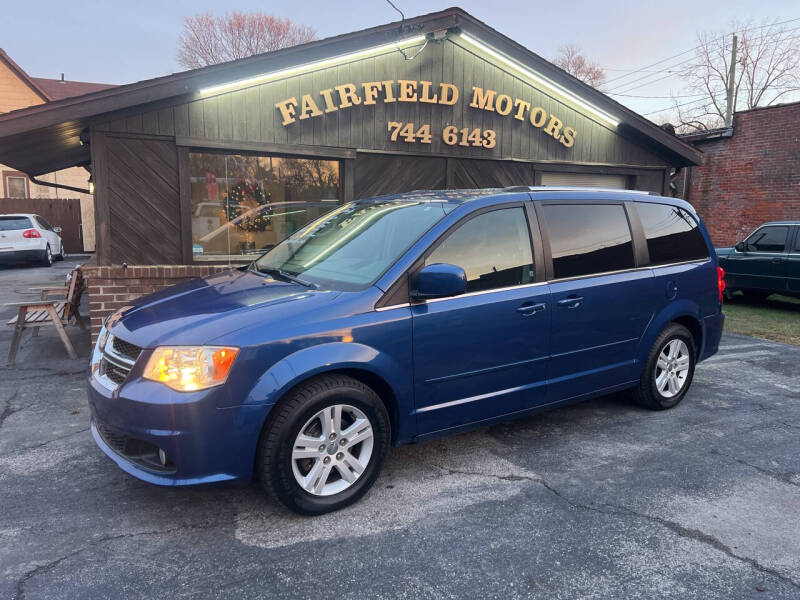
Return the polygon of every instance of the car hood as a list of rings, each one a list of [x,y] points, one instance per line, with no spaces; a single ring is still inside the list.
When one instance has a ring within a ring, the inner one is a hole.
[[[160,345],[199,345],[233,332],[251,323],[282,319],[290,312],[312,310],[336,297],[338,292],[318,291],[293,283],[278,281],[246,271],[231,270],[202,278],[197,278],[140,298],[132,302],[131,306],[111,328],[111,333],[140,347],[151,348]]]
[[[726,257],[732,252],[733,248],[731,247],[716,247],[715,251],[718,257],[722,258]]]

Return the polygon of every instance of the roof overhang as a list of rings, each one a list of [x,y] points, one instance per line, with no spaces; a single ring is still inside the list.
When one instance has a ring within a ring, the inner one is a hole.
[[[89,148],[80,144],[79,133],[93,124],[163,105],[195,99],[229,86],[274,75],[290,75],[292,71],[313,63],[324,63],[377,48],[399,46],[421,40],[423,36],[446,30],[458,34],[462,40],[482,48],[494,60],[504,60],[512,68],[539,79],[535,84],[548,86],[557,93],[566,94],[571,103],[614,126],[621,134],[654,148],[666,161],[675,166],[700,164],[702,155],[698,150],[595,89],[587,85],[458,8],[443,11],[247,58],[121,86],[0,115],[0,161],[33,176],[74,165],[87,163],[90,159]]]

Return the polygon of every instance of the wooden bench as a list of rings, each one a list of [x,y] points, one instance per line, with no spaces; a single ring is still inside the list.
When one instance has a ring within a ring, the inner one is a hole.
[[[32,337],[37,337],[41,326],[51,324],[55,327],[65,347],[70,358],[76,359],[77,355],[71,342],[64,328],[73,319],[82,330],[86,330],[86,325],[79,312],[79,306],[81,297],[85,288],[85,283],[80,272],[77,268],[72,272],[70,277],[63,287],[57,288],[33,288],[41,291],[40,301],[30,301],[5,304],[5,306],[15,306],[19,309],[17,316],[8,321],[7,325],[15,327],[8,356],[7,366],[15,364],[16,356],[24,329],[32,328]]]

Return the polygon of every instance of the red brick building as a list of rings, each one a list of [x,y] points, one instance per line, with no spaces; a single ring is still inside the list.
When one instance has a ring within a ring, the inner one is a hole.
[[[702,132],[681,137],[703,152],[702,165],[688,168],[675,179],[679,187],[678,194],[694,205],[704,220],[716,245],[731,245],[741,240],[762,222],[789,219],[800,219],[800,102],[754,109],[735,113],[733,127]],[[683,184],[687,184],[687,194],[682,193]]]

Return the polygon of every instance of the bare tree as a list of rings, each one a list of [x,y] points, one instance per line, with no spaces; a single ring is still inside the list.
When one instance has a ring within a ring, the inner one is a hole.
[[[775,104],[800,90],[800,45],[796,31],[797,27],[791,28],[785,24],[767,23],[757,26],[750,22],[741,23],[733,22],[731,28],[738,36],[736,71],[733,84],[734,92],[733,108],[742,110]],[[698,34],[698,45],[694,58],[683,71],[681,76],[687,84],[686,91],[691,95],[699,96],[698,100],[686,102],[673,97],[674,111],[681,131],[703,130],[722,126],[725,122],[732,44],[732,34],[723,35],[705,32]]]
[[[558,53],[551,62],[566,71],[573,76],[598,89],[605,81],[605,72],[599,64],[588,60],[577,46],[570,44],[560,47]]]
[[[221,16],[215,16],[208,12],[185,18],[183,29],[179,41],[177,60],[185,68],[197,68],[213,64],[234,60],[307,42],[316,39],[316,31],[308,26],[295,24],[290,20],[277,17],[261,12],[248,13],[233,11]]]

